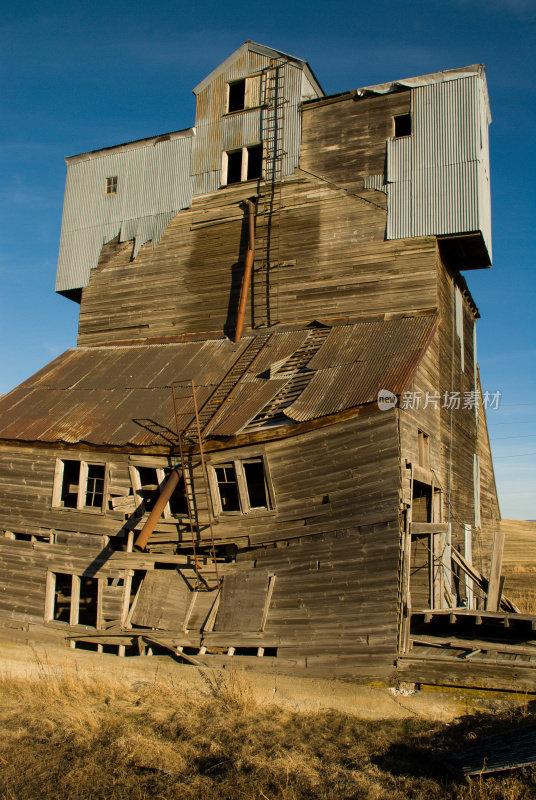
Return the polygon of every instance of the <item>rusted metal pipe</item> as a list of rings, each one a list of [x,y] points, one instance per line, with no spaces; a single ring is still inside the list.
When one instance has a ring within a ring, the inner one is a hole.
[[[255,254],[255,238],[254,229],[255,205],[249,198],[246,202],[249,214],[249,225],[248,248],[246,254],[244,273],[242,282],[234,342],[239,342],[243,330],[246,306]]]
[[[143,551],[159,520],[165,507],[177,486],[182,475],[182,471],[175,467],[171,472],[147,520],[134,544],[136,550]]]

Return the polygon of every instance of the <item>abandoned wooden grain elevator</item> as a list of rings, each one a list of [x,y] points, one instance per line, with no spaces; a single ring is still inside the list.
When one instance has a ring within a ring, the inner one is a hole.
[[[0,471],[1,625],[35,636],[48,632],[76,646],[121,654],[171,652],[194,664],[236,663],[304,674],[520,689],[535,688],[535,618],[520,613],[502,593],[500,517],[476,355],[476,307],[463,274],[491,266],[488,130],[490,116],[484,67],[475,65],[326,96],[306,61],[248,41],[197,85],[195,127],[66,158],[67,174],[56,290],[80,305],[78,343],[0,400]]]

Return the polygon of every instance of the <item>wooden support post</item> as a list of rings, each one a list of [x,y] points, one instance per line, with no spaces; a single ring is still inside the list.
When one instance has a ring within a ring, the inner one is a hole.
[[[471,525],[465,524],[464,527],[464,557],[468,564],[472,565],[472,530]],[[469,610],[474,608],[474,586],[473,579],[465,572],[465,590],[466,606]]]
[[[491,611],[498,611],[501,572],[503,551],[504,547],[504,532],[498,531],[494,535],[494,540],[487,599],[486,610]]]

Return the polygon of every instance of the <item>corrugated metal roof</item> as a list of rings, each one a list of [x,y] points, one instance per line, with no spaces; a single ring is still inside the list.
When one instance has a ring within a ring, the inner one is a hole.
[[[192,421],[194,410],[190,381],[195,381],[198,407],[202,409],[251,342],[251,338],[244,338],[238,343],[222,340],[135,346],[82,348],[68,351],[0,400],[0,438],[29,441],[77,443],[84,442],[96,445],[127,446],[172,445],[176,439],[176,423],[171,386],[176,386],[176,403],[179,429],[186,428]],[[325,338],[319,338],[306,369],[303,357],[289,361],[289,368],[270,377],[270,367],[299,354],[311,335],[310,329],[276,333],[260,351],[257,360],[238,374],[226,401],[214,407],[215,415],[206,430],[210,436],[232,436],[242,431],[252,420],[263,415],[273,403],[292,420],[305,421],[374,401],[382,388],[400,395],[412,376],[434,332],[438,317],[434,314],[365,321],[333,328]],[[299,388],[289,394],[285,389],[291,382]]]

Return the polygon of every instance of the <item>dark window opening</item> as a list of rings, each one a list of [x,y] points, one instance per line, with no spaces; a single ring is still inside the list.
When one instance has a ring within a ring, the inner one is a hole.
[[[431,486],[414,480],[413,485],[412,518],[412,522],[423,522],[427,523],[432,521],[432,507]]]
[[[267,508],[268,504],[264,470],[264,465],[262,459],[244,462],[243,466],[248,495],[250,508]]]
[[[154,506],[159,494],[159,482],[156,468],[146,467],[137,467],[141,486],[141,496],[144,502],[144,506],[146,511],[150,512]]]
[[[228,112],[243,110],[245,107],[245,100],[246,80],[242,79],[228,84],[229,89],[228,102]]]
[[[61,494],[61,506],[69,508],[77,508],[77,500],[80,475],[80,461],[65,460],[63,463],[63,476]]]
[[[102,508],[104,493],[105,469],[104,465],[89,464],[87,480],[85,505],[91,507]]]
[[[169,505],[170,511],[173,516],[186,516],[188,513],[188,509],[185,486],[184,477],[181,475],[178,483],[169,501]],[[166,481],[170,472],[169,469],[166,473]]]
[[[105,193],[108,195],[113,195],[117,193],[118,178],[116,175],[111,177],[107,177],[106,180]]]
[[[97,627],[98,601],[98,580],[94,578],[80,577],[80,584],[79,611],[78,624],[94,627]]]
[[[238,150],[234,151],[227,152],[227,184],[239,183],[241,181],[242,169],[242,150]]]
[[[405,114],[394,116],[394,134],[396,138],[404,137],[411,135],[412,129],[411,120],[411,116],[410,112]]]
[[[54,601],[53,620],[68,623],[70,622],[71,594],[72,590],[72,576],[69,574],[56,573],[55,580],[55,594]]]
[[[223,512],[236,511],[240,511],[240,505],[237,478],[235,468],[233,464],[221,465],[215,468],[216,477],[220,496],[221,506]]]
[[[263,148],[262,143],[258,145],[252,146],[247,148],[248,156],[247,176],[247,180],[252,180],[260,178],[262,174],[262,170]]]

